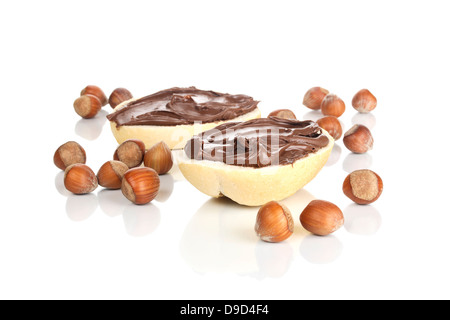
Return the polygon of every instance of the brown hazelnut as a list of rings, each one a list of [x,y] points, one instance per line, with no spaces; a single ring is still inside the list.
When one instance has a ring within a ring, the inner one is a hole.
[[[358,204],[369,204],[377,200],[380,196],[383,190],[383,182],[379,175],[372,171],[367,169],[363,169],[354,171],[348,175],[344,181],[343,186],[343,191],[345,195],[353,201]]]
[[[127,199],[136,204],[145,204],[151,202],[155,198],[158,193],[160,185],[160,180],[158,175],[155,170],[145,167],[141,167],[137,168],[133,168],[126,171],[122,180],[122,184],[121,188],[122,192]]]
[[[283,119],[290,119],[295,120],[297,119],[295,115],[291,110],[287,109],[280,109],[273,111],[267,116],[270,117],[275,117]]]
[[[318,110],[321,108],[321,104],[326,95],[329,94],[329,91],[323,88],[319,87],[314,87],[310,89],[309,89],[304,96],[303,102],[303,106],[304,105],[309,108],[314,110]]]
[[[155,170],[159,174],[164,174],[168,172],[172,168],[173,164],[173,158],[172,153],[170,149],[167,144],[163,140],[153,146],[145,153],[143,161],[144,162],[144,166],[149,167]]]
[[[308,231],[316,235],[324,236],[332,233],[339,229],[344,223],[344,217],[342,212],[339,207],[332,203],[327,201],[321,200],[312,200],[303,211],[300,216],[300,221],[303,227]]]
[[[376,108],[377,104],[377,100],[375,96],[367,89],[362,89],[355,94],[352,100],[352,106],[359,112],[363,113],[367,113],[371,111]]]
[[[357,124],[352,127],[344,134],[343,141],[344,145],[351,151],[355,153],[365,153],[373,148],[373,143],[374,141],[371,133],[369,129],[363,125]]]
[[[335,140],[337,140],[341,137],[342,133],[342,127],[340,122],[336,117],[332,116],[327,116],[317,120],[317,124],[322,128],[328,132]]]
[[[67,167],[64,173],[64,184],[67,190],[75,194],[84,194],[89,193],[93,191],[97,188],[98,184],[97,178],[94,172],[86,165],[77,163]]]
[[[62,170],[65,170],[69,166],[76,163],[80,163],[85,164],[86,162],[86,153],[84,149],[81,145],[74,141],[69,141],[60,146],[56,151],[53,159],[56,166]]]
[[[116,88],[111,94],[108,100],[110,105],[113,109],[118,105],[123,102],[133,98],[133,97],[130,91],[124,88]]]
[[[113,159],[120,161],[126,164],[130,168],[136,167],[141,165],[145,152],[145,144],[141,140],[135,139],[129,139],[120,144],[114,152]]]
[[[263,241],[270,242],[279,242],[288,238],[292,235],[294,227],[292,216],[288,208],[281,204],[275,201],[271,201],[260,208],[258,212],[254,229],[256,233]]]
[[[97,174],[98,184],[103,187],[110,189],[121,189],[122,180],[124,173],[129,169],[127,165],[122,162],[114,160],[111,160],[104,163],[100,168]]]
[[[85,95],[87,94],[96,96],[100,101],[102,106],[105,106],[108,102],[108,100],[104,92],[98,86],[92,85],[88,85],[81,91],[80,96]]]
[[[88,94],[85,94],[76,99],[73,104],[76,113],[81,116],[81,117],[86,119],[93,118],[98,113],[101,108],[101,102],[96,96]]]
[[[339,117],[344,113],[345,109],[345,104],[341,98],[340,98],[335,94],[331,94],[331,93],[327,95],[326,95],[321,104],[321,110],[324,115],[328,116],[332,116]]]

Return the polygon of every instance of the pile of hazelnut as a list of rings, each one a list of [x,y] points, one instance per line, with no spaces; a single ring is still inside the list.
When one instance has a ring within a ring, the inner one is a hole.
[[[75,194],[85,194],[93,192],[99,185],[108,189],[121,189],[125,197],[135,204],[145,204],[150,202],[157,196],[160,185],[159,175],[167,173],[173,167],[173,157],[171,151],[165,142],[161,141],[146,151],[144,142],[137,139],[129,139],[118,146],[113,155],[113,159],[106,162],[101,166],[96,175],[86,163],[86,152],[80,144],[74,141],[66,142],[55,151],[54,158],[54,164],[64,172],[64,185],[66,189]],[[81,92],[79,97],[75,100],[73,105],[76,113],[86,119],[93,118],[103,106],[109,104],[113,109],[122,102],[133,98],[132,94],[126,88],[116,88],[108,98],[98,86],[88,85]]]
[[[292,215],[288,208],[282,204],[275,201],[271,201],[260,208],[257,215],[255,226],[256,234],[263,240],[269,242],[279,242],[288,238],[293,234],[294,224]],[[342,135],[342,126],[338,119],[345,111],[345,102],[335,94],[329,93],[329,91],[320,87],[313,87],[306,92],[302,103],[307,107],[314,110],[320,110],[325,117],[317,120],[318,125],[325,130],[337,141]],[[329,201],[321,200],[313,200],[305,208],[300,215],[299,219],[301,224],[305,229],[313,234],[321,236],[329,235],[343,226],[345,217],[339,207]],[[383,182],[379,175],[368,169],[354,170],[345,179],[342,186],[343,193],[350,199],[361,206],[372,203],[379,198],[383,190]],[[373,148],[373,138],[370,130],[364,125],[356,124],[344,134],[343,142],[347,149],[354,153],[360,154],[365,153]],[[377,105],[377,99],[368,89],[362,89],[355,94],[352,100],[352,107],[360,113],[370,113]],[[280,109],[272,112],[268,115],[288,119],[296,119],[295,115],[290,109]]]
[[[73,104],[75,112],[80,116],[85,119],[89,119],[95,117],[101,108],[109,104],[113,109],[122,102],[133,98],[132,94],[127,89],[123,88],[116,88],[110,95],[108,99],[102,89],[97,86],[93,85],[88,85],[81,91],[80,96],[75,100]]]
[[[99,185],[108,189],[120,189],[125,197],[132,202],[136,204],[145,204],[150,202],[157,196],[160,185],[159,175],[167,173],[173,167],[173,160],[172,153],[166,143],[162,141],[156,144],[146,151],[145,146],[141,140],[133,139],[129,139],[120,144],[115,151],[113,155],[113,159],[106,162],[101,166],[96,175],[90,167],[86,165],[86,153],[83,147],[75,141],[66,142],[57,149],[54,155],[54,164],[59,168],[64,170],[64,185],[66,189],[75,194],[86,194],[94,191]]]

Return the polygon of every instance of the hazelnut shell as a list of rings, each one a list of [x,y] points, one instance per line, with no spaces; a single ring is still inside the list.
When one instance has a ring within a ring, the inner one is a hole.
[[[102,106],[105,106],[108,102],[108,100],[105,94],[102,90],[102,89],[97,86],[93,85],[88,85],[80,92],[80,96],[88,94],[91,95],[96,96],[100,101]]]
[[[159,174],[165,174],[172,168],[173,164],[173,158],[172,153],[170,149],[164,141],[161,141],[153,146],[145,153],[143,161],[145,166],[153,169]]]
[[[303,211],[300,216],[300,221],[303,227],[308,231],[316,235],[324,236],[332,233],[339,229],[344,223],[344,217],[342,212],[339,207],[332,203],[327,201],[321,200],[312,200]]]
[[[292,235],[294,227],[292,216],[288,208],[281,204],[275,201],[271,201],[260,208],[258,212],[254,229],[256,233],[263,241],[270,242],[279,242],[287,239]]]
[[[372,171],[367,169],[363,169],[354,171],[348,175],[344,181],[343,186],[343,191],[346,196],[353,201],[358,204],[364,205],[372,203],[376,201],[380,196],[383,190],[383,182],[379,175]]]
[[[104,163],[100,168],[97,174],[98,182],[100,186],[110,189],[121,189],[122,179],[126,171],[129,169],[127,165],[122,162],[114,160],[111,160]]]
[[[128,170],[124,175],[121,188],[122,192],[127,199],[136,204],[145,204],[151,202],[155,198],[158,193],[160,185],[160,180],[158,175],[156,171],[150,168],[144,167],[137,168],[133,168]]]
[[[67,190],[75,194],[86,194],[91,192],[95,190],[98,185],[98,181],[96,176],[92,169],[86,165],[77,163],[67,167],[64,174],[64,184]]]
[[[141,140],[135,139],[129,139],[120,144],[116,149],[113,156],[113,160],[120,161],[124,163],[130,168],[138,167],[142,164],[143,158],[145,154],[145,144]]]
[[[68,141],[59,147],[55,152],[53,160],[55,165],[62,170],[65,170],[69,166],[76,163],[80,163],[85,164],[86,162],[86,153],[84,149],[81,145],[74,141]]]

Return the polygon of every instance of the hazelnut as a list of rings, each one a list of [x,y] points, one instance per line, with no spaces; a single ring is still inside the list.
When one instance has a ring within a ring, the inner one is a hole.
[[[105,106],[108,102],[108,100],[105,94],[98,86],[92,85],[88,85],[81,91],[80,96],[88,94],[91,95],[96,96],[100,101],[102,106]]]
[[[69,166],[76,163],[80,163],[85,164],[86,162],[86,153],[81,145],[74,141],[69,141],[60,146],[56,151],[53,159],[56,166],[62,170],[65,170]]]
[[[320,87],[314,87],[310,89],[306,92],[306,93],[303,100],[303,105],[304,105],[309,108],[314,110],[318,110],[321,108],[321,104],[326,95],[329,94],[329,91]]]
[[[342,133],[342,127],[340,122],[336,117],[332,116],[327,116],[317,120],[317,124],[322,128],[328,132],[335,140],[337,140],[341,137]]]
[[[327,95],[326,95],[321,104],[321,110],[324,115],[328,116],[332,116],[339,117],[344,113],[345,109],[345,104],[341,98],[334,94],[329,94]]]
[[[73,105],[76,113],[82,117],[83,118],[87,119],[92,118],[98,113],[101,108],[101,103],[99,99],[95,96],[93,95],[87,94],[81,96],[74,101]]]
[[[343,191],[345,195],[353,201],[358,204],[369,204],[377,200],[381,194],[383,190],[383,183],[381,178],[374,172],[367,169],[363,169],[354,171],[348,175],[344,181],[343,186]]]
[[[255,226],[256,233],[263,241],[270,242],[279,242],[288,238],[293,234],[294,224],[292,216],[288,208],[281,204],[275,201],[271,201],[260,208],[257,215]]]
[[[116,106],[123,102],[133,98],[133,97],[129,90],[128,90],[124,88],[116,88],[111,94],[108,101],[109,101],[110,106],[114,109]]]
[[[170,149],[167,144],[163,140],[153,146],[145,153],[143,161],[145,166],[153,169],[159,174],[164,174],[168,172],[172,168],[173,164],[173,158],[172,153]]]
[[[87,165],[78,163],[67,167],[64,173],[64,184],[67,190],[68,190],[75,194],[84,194],[89,193],[93,191],[97,188],[98,184],[97,178],[95,174]]]
[[[150,168],[144,167],[138,168],[133,168],[126,171],[122,180],[122,184],[121,188],[122,192],[127,199],[136,204],[144,204],[148,203],[153,200],[156,196],[159,190],[160,184],[160,180],[158,175],[156,171]]]
[[[145,144],[141,140],[133,139],[129,139],[120,144],[115,151],[112,159],[120,161],[126,164],[130,168],[136,167],[141,165],[145,152]]]
[[[368,90],[366,89],[362,89],[355,94],[352,100],[352,106],[359,112],[363,113],[367,113],[371,111],[376,108],[377,104],[377,100],[375,96]]]
[[[122,180],[124,173],[129,169],[127,165],[122,162],[114,160],[111,160],[104,163],[100,168],[97,174],[98,184],[103,187],[110,189],[121,189]]]
[[[322,200],[312,200],[303,211],[300,216],[300,221],[303,227],[308,231],[316,235],[324,236],[332,233],[339,229],[344,223],[344,217],[342,211],[334,204],[330,202]]]
[[[351,151],[355,153],[359,153],[359,154],[367,152],[373,148],[373,138],[371,133],[369,129],[363,125],[357,124],[352,127],[344,134],[343,141],[344,145]]]
[[[291,110],[287,109],[277,109],[279,110],[272,111],[268,116],[268,117],[272,117],[271,116],[283,119],[290,119],[295,120],[297,119],[295,115]]]

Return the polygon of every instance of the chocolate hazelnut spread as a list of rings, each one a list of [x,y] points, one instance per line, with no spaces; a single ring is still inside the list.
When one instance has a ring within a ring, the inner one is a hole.
[[[283,165],[292,164],[297,160],[305,157],[328,145],[329,141],[328,137],[322,133],[322,129],[313,121],[301,121],[271,117],[267,118],[255,119],[244,122],[228,122],[195,136],[186,144],[184,151],[190,159],[218,161],[231,165],[259,168],[274,165]]]
[[[206,123],[230,120],[250,112],[257,108],[258,101],[246,95],[234,95],[209,91],[200,90],[194,87],[187,88],[174,88],[163,90],[148,96],[129,102],[122,108],[107,116],[108,120],[115,122],[118,127],[125,125],[129,126],[146,125],[169,126],[192,124],[196,122]]]

